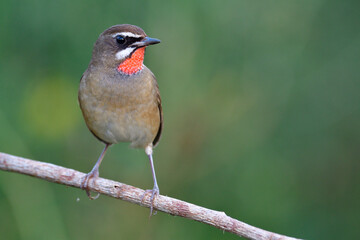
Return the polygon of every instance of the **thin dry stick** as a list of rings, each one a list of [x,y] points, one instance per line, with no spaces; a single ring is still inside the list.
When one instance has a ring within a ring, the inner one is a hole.
[[[258,240],[296,240],[296,239],[260,229],[230,217],[223,212],[212,210],[166,196],[159,195],[154,202],[154,209],[173,215],[179,216],[205,223],[221,229],[249,239]],[[49,181],[74,187],[79,188],[85,175],[84,173],[52,164],[27,159],[3,153],[0,153],[0,169],[7,171],[15,172],[28,175]],[[145,197],[142,203],[141,201],[144,190],[125,184],[101,178],[95,181],[97,182],[90,181],[89,186],[90,190],[96,192],[143,206],[150,207],[150,195]]]

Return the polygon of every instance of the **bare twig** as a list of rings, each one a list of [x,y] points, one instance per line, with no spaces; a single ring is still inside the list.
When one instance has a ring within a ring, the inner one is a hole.
[[[212,210],[166,196],[159,195],[154,202],[154,209],[173,215],[179,216],[205,223],[221,229],[249,239],[258,240],[296,240],[296,239],[263,230],[227,216],[224,212]],[[0,169],[4,170],[28,175],[49,181],[74,187],[79,188],[85,175],[84,173],[52,164],[27,159],[3,153],[0,153]],[[97,182],[90,181],[89,186],[90,190],[96,192],[143,206],[150,207],[150,197],[148,194],[141,203],[144,190],[125,184],[101,178],[95,181]]]

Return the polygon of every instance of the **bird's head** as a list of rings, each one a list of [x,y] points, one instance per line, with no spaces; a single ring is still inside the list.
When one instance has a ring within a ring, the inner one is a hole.
[[[147,46],[160,43],[160,40],[148,37],[144,31],[139,27],[127,24],[123,24],[110,27],[101,34],[95,43],[92,58],[92,64],[104,66],[108,68],[116,68],[119,72],[130,75],[136,73],[142,69],[145,50]]]

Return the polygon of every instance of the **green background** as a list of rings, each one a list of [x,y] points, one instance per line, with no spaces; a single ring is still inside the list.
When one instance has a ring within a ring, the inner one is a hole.
[[[157,76],[163,102],[164,122],[163,135],[154,157],[161,193],[212,209],[223,211],[233,217],[267,230],[305,239],[360,239],[360,156],[360,1],[315,0],[293,1],[286,0],[264,1],[235,0],[165,1],[108,1],[38,0],[34,1],[2,0],[0,6],[0,151],[88,172],[93,166],[103,147],[86,128],[77,101],[77,90],[80,78],[90,59],[93,44],[102,31],[115,24],[130,23],[142,27],[149,36],[161,39],[163,43],[147,48],[145,63]],[[148,220],[149,209],[104,196],[91,202],[83,191],[21,175],[0,171],[0,239],[205,239],[238,239],[238,237],[203,224],[161,213]],[[152,188],[152,179],[149,163],[143,151],[131,149],[124,143],[111,147],[100,169],[99,175],[145,189]]]

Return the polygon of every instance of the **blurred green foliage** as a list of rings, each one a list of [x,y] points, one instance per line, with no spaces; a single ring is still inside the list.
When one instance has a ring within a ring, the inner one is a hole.
[[[88,131],[83,121],[77,102],[77,89],[81,75],[90,60],[92,47],[99,34],[109,26],[121,23],[130,23],[140,26],[151,36],[161,39],[162,43],[147,49],[145,63],[157,76],[162,96],[165,122],[162,140],[155,151],[155,162],[161,193],[210,208],[224,211],[229,215],[265,229],[305,239],[360,239],[360,199],[360,60],[359,1],[314,0],[296,1],[277,0],[273,1],[214,0],[182,1],[68,1],[19,1],[1,0],[0,8],[0,151],[57,164],[86,172],[91,169],[103,147]],[[103,196],[91,202],[82,191],[12,173],[0,172],[0,239],[239,239],[235,236],[202,224],[160,213],[149,220],[147,209]],[[150,167],[143,151],[129,149],[128,144],[118,144],[110,149],[101,167],[101,176],[143,188],[152,188]]]

